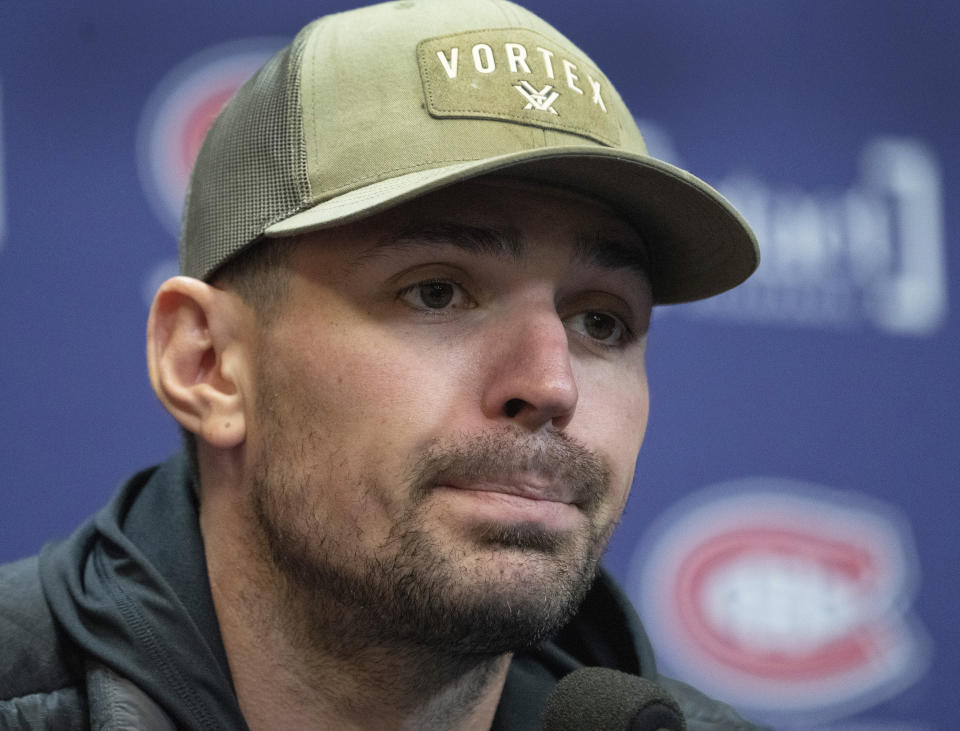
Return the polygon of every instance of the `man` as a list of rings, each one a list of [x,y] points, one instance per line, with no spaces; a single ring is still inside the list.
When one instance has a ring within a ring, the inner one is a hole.
[[[649,158],[628,110],[608,80],[585,55],[543,21],[504,0],[412,0],[322,18],[306,28],[238,93],[213,125],[195,166],[181,236],[181,273],[161,286],[149,316],[148,365],[155,393],[187,433],[187,454],[132,478],[109,506],[65,542],[2,570],[0,630],[7,662],[0,672],[0,725],[34,728],[536,728],[556,682],[580,666],[605,666],[658,681],[676,696],[691,728],[749,728],[732,710],[656,673],[652,652],[631,607],[597,563],[627,499],[649,409],[644,354],[652,304],[708,297],[745,280],[758,262],[749,228],[715,191],[683,171]]]

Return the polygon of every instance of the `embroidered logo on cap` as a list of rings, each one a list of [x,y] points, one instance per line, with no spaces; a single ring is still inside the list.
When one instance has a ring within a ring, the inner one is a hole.
[[[559,97],[559,92],[553,91],[553,87],[549,84],[538,91],[527,81],[521,81],[520,84],[513,87],[518,91],[526,98],[528,102],[524,109],[534,109],[549,112],[553,114],[558,114],[551,104]]]
[[[619,145],[619,131],[617,115],[608,111],[609,81],[582,56],[560,47],[538,33],[523,29],[493,29],[456,34],[420,41],[417,49],[420,71],[429,113],[436,118],[465,118],[496,119],[577,134],[607,145]]]

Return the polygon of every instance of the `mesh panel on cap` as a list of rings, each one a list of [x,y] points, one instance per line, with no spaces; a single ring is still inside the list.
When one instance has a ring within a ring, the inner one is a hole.
[[[268,225],[297,211],[309,194],[301,120],[299,85],[300,59],[308,29],[304,29],[292,44],[272,58],[256,75],[240,88],[212,125],[195,163],[184,211],[181,235],[180,267],[182,274],[204,279],[229,257],[262,235]]]

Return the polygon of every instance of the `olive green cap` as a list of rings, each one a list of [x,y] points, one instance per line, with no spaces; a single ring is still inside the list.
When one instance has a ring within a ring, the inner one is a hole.
[[[196,161],[184,211],[180,254],[181,272],[204,280],[237,251],[264,237],[282,237],[340,225],[370,215],[439,188],[479,176],[498,174],[568,187],[607,201],[635,226],[647,245],[655,302],[668,303],[702,299],[736,286],[752,273],[760,261],[756,241],[748,225],[718,192],[686,171],[650,157],[632,115],[608,79],[580,49],[538,17],[507,0],[400,0],[319,18],[307,26],[239,90],[212,125]]]

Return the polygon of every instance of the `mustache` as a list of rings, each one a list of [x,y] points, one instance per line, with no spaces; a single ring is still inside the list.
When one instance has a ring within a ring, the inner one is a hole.
[[[468,481],[504,481],[522,475],[534,475],[558,486],[573,497],[573,502],[589,513],[595,510],[602,502],[609,488],[610,471],[601,457],[573,438],[560,432],[532,435],[518,428],[435,440],[425,449],[421,458],[411,470],[410,480],[418,499],[423,499],[441,478]]]

